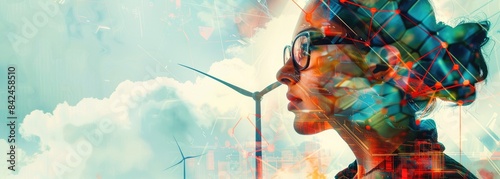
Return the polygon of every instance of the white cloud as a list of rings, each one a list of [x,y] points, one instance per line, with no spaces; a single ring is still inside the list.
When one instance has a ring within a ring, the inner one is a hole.
[[[21,135],[27,139],[39,138],[40,144],[40,151],[31,157],[35,160],[22,163],[17,178],[53,178],[57,177],[66,178],[95,176],[94,172],[116,176],[133,171],[148,172],[155,177],[160,177],[166,173],[159,172],[170,163],[170,159],[175,158],[158,152],[163,151],[176,152],[176,146],[171,143],[173,134],[184,141],[194,141],[194,144],[204,144],[204,141],[199,139],[202,131],[208,133],[215,121],[214,117],[231,114],[232,119],[222,119],[219,125],[226,123],[234,124],[239,117],[247,115],[254,112],[240,109],[239,113],[233,114],[239,108],[253,109],[253,100],[244,97],[222,86],[207,78],[199,78],[194,84],[189,82],[180,83],[170,78],[157,78],[153,80],[138,82],[125,81],[121,83],[109,98],[101,99],[85,98],[74,106],[63,103],[58,105],[53,112],[47,113],[37,110],[30,113],[24,120],[21,126]],[[212,67],[210,74],[236,79],[240,77],[249,77],[250,66],[242,64],[240,60],[227,60],[219,63],[224,63],[240,72],[241,76],[232,75],[235,71],[227,73],[221,73],[217,64]],[[252,142],[254,137],[247,137],[248,133],[252,131],[249,124],[243,124],[248,121],[242,120],[242,124],[238,129],[237,135],[241,142]],[[215,133],[227,135],[227,130],[232,126],[226,124],[225,130],[217,127]],[[113,174],[99,169],[107,166],[113,166]],[[265,104],[272,105],[273,101],[267,99]],[[196,151],[191,148],[185,151]],[[271,117],[272,113],[264,116]]]

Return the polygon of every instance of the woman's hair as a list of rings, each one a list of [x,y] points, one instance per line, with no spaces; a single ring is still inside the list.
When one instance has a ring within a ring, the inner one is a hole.
[[[434,101],[436,97],[462,105],[471,104],[475,99],[475,84],[486,79],[488,71],[485,61],[481,52],[481,48],[487,41],[487,32],[490,25],[488,21],[463,23],[455,27],[451,27],[442,23],[437,23],[431,4],[426,0],[319,0],[318,8],[329,14],[330,21],[345,26],[349,35],[354,39],[363,39],[356,45],[361,49],[365,49],[364,61],[366,72],[374,80],[386,81],[393,84],[405,92],[406,98],[412,101]]]

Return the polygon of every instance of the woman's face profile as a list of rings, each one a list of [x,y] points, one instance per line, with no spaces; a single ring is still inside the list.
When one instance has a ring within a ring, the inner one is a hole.
[[[295,37],[290,50],[292,55],[284,55],[285,65],[277,72],[277,80],[289,87],[286,96],[289,101],[288,110],[293,112],[295,115],[294,127],[297,132],[303,134],[313,134],[332,128],[329,122],[339,116],[341,111],[345,110],[355,102],[357,97],[355,94],[357,90],[369,87],[368,81],[364,78],[364,72],[351,58],[348,53],[356,50],[354,45],[346,43],[326,44],[322,44],[316,45],[312,42],[326,35],[333,38],[344,38],[345,30],[339,24],[332,24],[323,18],[324,16],[323,12],[313,11],[311,18],[307,18],[304,14],[299,18],[294,35]],[[308,34],[309,40],[302,40],[301,34]],[[300,67],[294,67],[294,59]],[[309,48],[305,51],[303,48]]]
[[[428,1],[327,1],[312,1],[303,9],[296,25],[290,45],[285,46],[283,55],[284,65],[276,74],[277,80],[288,87],[286,96],[289,101],[288,110],[295,114],[294,127],[299,134],[312,134],[333,128],[347,144],[356,157],[356,170],[353,176],[374,178],[405,175],[394,169],[417,169],[434,175],[434,168],[444,169],[441,163],[436,165],[432,169],[422,165],[406,165],[415,162],[414,154],[430,156],[428,161],[448,163],[453,161],[442,157],[444,148],[438,141],[436,125],[432,119],[426,119],[426,114],[434,109],[436,98],[453,102],[459,105],[469,104],[473,102],[476,96],[475,83],[483,81],[489,73],[480,49],[487,40],[487,32],[490,26],[488,21],[476,23],[464,23],[453,28],[443,24],[436,24],[432,8]],[[425,17],[415,11],[427,10],[427,20],[411,20]],[[421,148],[424,144],[432,147],[425,149]],[[346,171],[353,172],[350,166]]]

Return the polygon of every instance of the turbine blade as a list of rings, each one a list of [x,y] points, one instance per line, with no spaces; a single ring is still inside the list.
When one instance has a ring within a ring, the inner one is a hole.
[[[269,85],[261,91],[257,94],[262,97],[262,96],[276,88],[280,86],[281,84],[281,83],[277,81],[278,82],[275,82]]]
[[[253,93],[236,86],[222,80],[208,74],[200,71],[191,67],[181,64],[179,64],[179,65],[184,67],[195,71],[211,78],[227,86],[241,94],[249,97],[253,97]]]
[[[174,135],[174,139],[180,152],[183,159],[184,159],[184,156],[182,151]]]
[[[185,160],[183,159],[181,160],[177,163],[163,170],[167,170],[179,164]]]
[[[205,153],[202,154],[194,156],[189,156],[184,159],[186,159],[199,157],[203,155],[205,155]]]

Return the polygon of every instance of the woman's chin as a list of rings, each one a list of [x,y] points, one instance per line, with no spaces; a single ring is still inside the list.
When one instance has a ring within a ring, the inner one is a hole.
[[[295,112],[294,128],[297,133],[305,135],[315,134],[323,131],[328,129],[332,129],[332,128],[328,121],[331,118],[329,118],[322,112]]]

